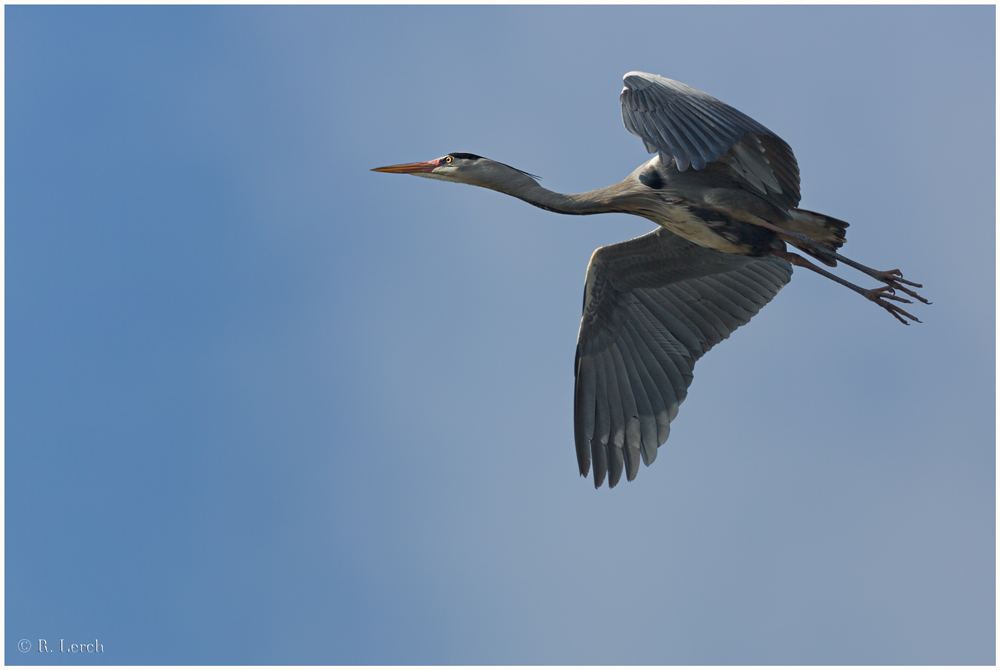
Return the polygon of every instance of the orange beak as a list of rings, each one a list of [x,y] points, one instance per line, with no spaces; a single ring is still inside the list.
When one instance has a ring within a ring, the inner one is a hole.
[[[421,173],[426,173],[431,172],[440,165],[440,159],[436,159],[431,161],[393,165],[384,167],[373,168],[371,171],[390,173],[408,174]]]

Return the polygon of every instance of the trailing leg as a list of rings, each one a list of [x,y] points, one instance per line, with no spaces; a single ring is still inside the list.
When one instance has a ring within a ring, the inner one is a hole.
[[[787,230],[762,219],[754,217],[754,224],[774,231],[796,244],[808,247],[844,263],[884,283],[894,291],[898,290],[926,304],[930,304],[930,302],[905,285],[922,289],[923,285],[904,279],[900,270],[879,271],[861,264],[841,255],[835,251],[803,234]],[[917,321],[914,317],[910,317]]]
[[[849,282],[826,270],[817,266],[802,256],[791,252],[780,250],[772,250],[770,254],[784,259],[797,266],[809,269],[842,285],[863,296],[867,299],[884,308],[904,325],[909,325],[904,316],[920,324],[922,322],[889,300],[904,303],[912,303],[912,301],[895,295],[894,287],[889,285],[874,289],[866,289]]]

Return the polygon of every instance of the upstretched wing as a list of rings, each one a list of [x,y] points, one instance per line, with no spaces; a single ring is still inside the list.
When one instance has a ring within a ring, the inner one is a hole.
[[[647,151],[659,154],[664,166],[672,160],[682,173],[690,167],[700,170],[713,161],[725,162],[749,190],[762,196],[776,206],[786,209],[797,206],[800,199],[798,165],[791,148],[773,132],[736,109],[697,89],[682,83],[656,75],[633,71],[624,75],[624,88],[620,97],[625,128],[642,139]]]
[[[583,312],[576,353],[574,418],[577,455],[581,475],[586,476],[593,459],[595,488],[600,486],[609,472],[609,486],[616,486],[624,469],[629,481],[637,475],[640,457],[648,466],[669,434],[669,426],[690,386],[694,364],[704,353],[750,319],[790,280],[792,271],[789,262],[770,256],[759,258],[726,254],[700,247],[661,228],[646,235],[596,250],[588,267]]]

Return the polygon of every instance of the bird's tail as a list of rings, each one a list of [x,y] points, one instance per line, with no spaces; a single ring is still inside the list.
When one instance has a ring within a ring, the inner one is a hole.
[[[790,210],[792,220],[783,222],[782,227],[792,232],[803,234],[836,252],[846,241],[846,230],[848,223],[832,217],[798,208]],[[793,239],[785,240],[799,249],[831,267],[835,267],[837,263],[833,257],[805,246]]]

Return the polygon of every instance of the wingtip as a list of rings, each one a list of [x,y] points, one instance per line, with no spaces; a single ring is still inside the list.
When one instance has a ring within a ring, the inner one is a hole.
[[[651,85],[651,77],[656,76],[640,71],[630,71],[623,76],[623,82],[627,88],[638,91],[646,88]]]

